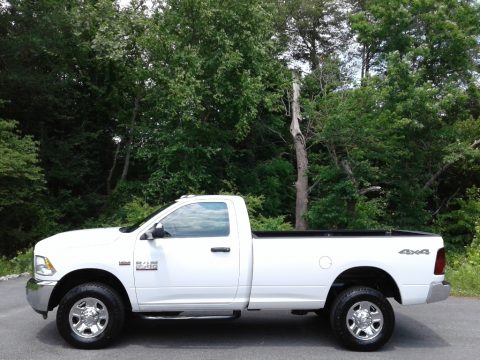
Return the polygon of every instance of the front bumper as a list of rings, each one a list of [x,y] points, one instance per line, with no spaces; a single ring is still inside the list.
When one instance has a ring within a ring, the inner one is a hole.
[[[451,290],[451,284],[445,281],[441,281],[443,282],[439,282],[431,283],[430,286],[429,292],[427,298],[427,303],[431,303],[435,302],[442,301],[448,298],[449,295]]]
[[[26,285],[26,294],[27,300],[33,309],[38,313],[42,315],[46,318],[48,311],[48,307],[51,294],[54,288],[57,283],[57,281],[38,280],[34,278],[30,278]]]

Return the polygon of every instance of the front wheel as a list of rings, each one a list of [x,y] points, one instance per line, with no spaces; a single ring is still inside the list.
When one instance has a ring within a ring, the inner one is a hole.
[[[66,341],[75,347],[86,349],[96,349],[105,347],[113,341],[122,329],[125,317],[125,311],[123,303],[120,297],[116,291],[108,286],[100,283],[86,283],[73,288],[64,296],[59,305],[56,319],[58,331]]]
[[[340,293],[333,303],[330,314],[330,321],[333,332],[345,347],[358,351],[373,351],[378,349],[384,345],[390,338],[393,332],[395,322],[395,318],[393,310],[387,299],[378,291],[374,289],[366,287],[351,287]]]

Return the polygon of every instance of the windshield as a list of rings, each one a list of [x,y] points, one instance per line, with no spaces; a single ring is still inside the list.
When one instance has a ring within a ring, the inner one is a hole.
[[[165,205],[161,207],[157,210],[143,219],[132,225],[123,227],[122,227],[118,230],[123,233],[129,233],[136,230],[137,229],[152,218],[170,206],[175,203],[172,202]]]

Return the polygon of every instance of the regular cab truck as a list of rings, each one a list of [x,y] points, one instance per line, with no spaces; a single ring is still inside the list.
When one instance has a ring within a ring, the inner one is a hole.
[[[150,319],[171,319],[239,317],[244,310],[288,310],[295,314],[328,313],[332,330],[343,345],[353,350],[368,351],[377,349],[386,343],[392,335],[395,319],[388,297],[404,305],[431,303],[447,299],[451,287],[444,279],[445,256],[442,237],[433,234],[405,231],[318,231],[255,232],[251,230],[246,206],[243,199],[237,196],[185,196],[138,223],[128,227],[83,230],[61,233],[38,242],[34,251],[34,277],[27,282],[27,299],[34,310],[44,316],[58,306],[56,321],[59,332],[66,341],[78,348],[99,348],[107,346],[121,331],[127,314],[131,312]]]

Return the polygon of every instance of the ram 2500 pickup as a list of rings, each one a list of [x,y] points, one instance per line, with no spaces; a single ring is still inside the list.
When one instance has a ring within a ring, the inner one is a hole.
[[[34,252],[34,277],[27,282],[27,298],[33,309],[44,316],[58,306],[56,320],[58,331],[67,342],[78,348],[99,348],[107,346],[120,332],[127,314],[131,312],[153,319],[194,317],[209,318],[226,316],[239,317],[242,311],[257,310],[289,310],[297,314],[312,312],[328,314],[333,332],[342,344],[350,349],[368,351],[377,349],[386,343],[392,335],[395,320],[389,297],[404,305],[429,303],[447,299],[451,287],[444,279],[445,256],[442,237],[434,234],[404,231],[311,231],[261,232],[251,231],[247,209],[243,199],[237,196],[186,196],[131,227],[82,230],[58,234],[37,243]]]

